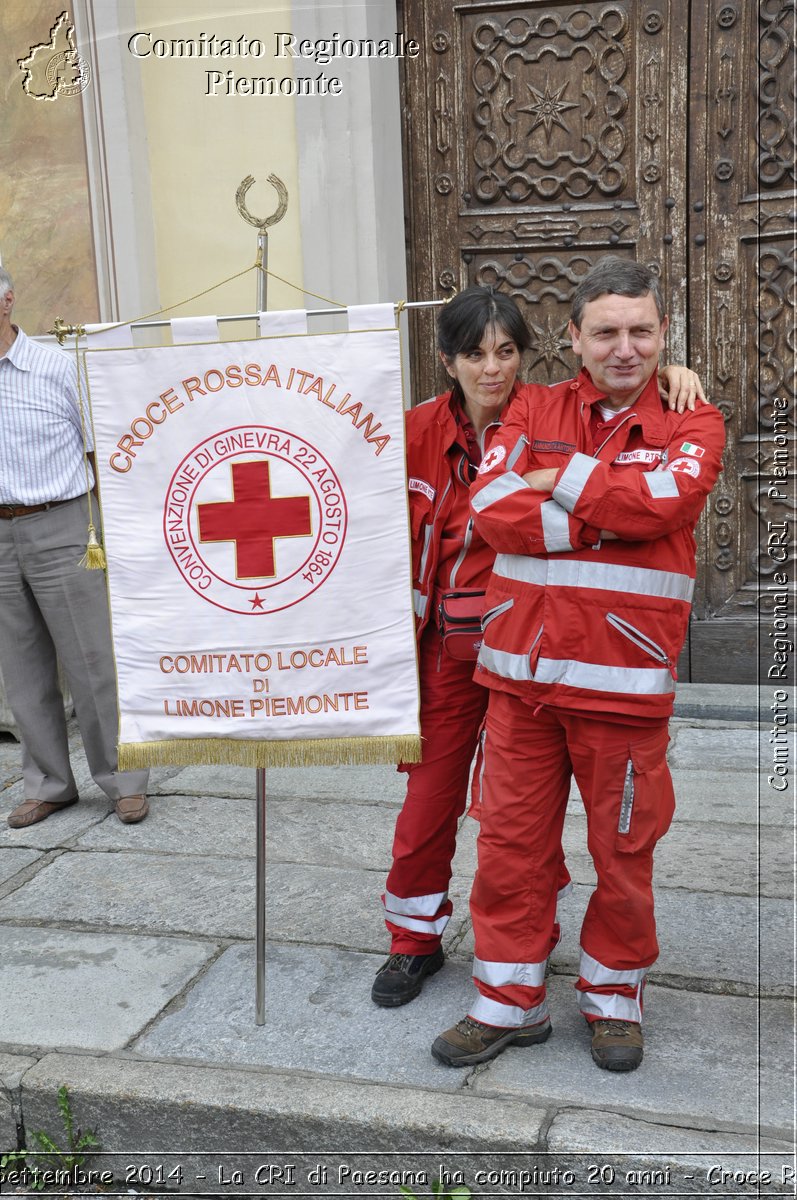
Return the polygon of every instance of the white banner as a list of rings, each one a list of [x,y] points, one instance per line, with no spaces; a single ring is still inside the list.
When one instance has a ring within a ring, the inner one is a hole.
[[[269,338],[254,341],[86,351],[99,480],[120,708],[120,766],[218,761],[251,765],[413,759],[419,757],[418,693],[412,606],[398,331],[380,331]]]

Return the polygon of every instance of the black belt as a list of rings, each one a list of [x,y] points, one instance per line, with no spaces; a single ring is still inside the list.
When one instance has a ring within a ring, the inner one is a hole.
[[[8,520],[27,515],[48,510],[62,504],[70,502],[69,500],[59,500],[30,506],[22,505],[14,505],[0,504],[0,519]]]

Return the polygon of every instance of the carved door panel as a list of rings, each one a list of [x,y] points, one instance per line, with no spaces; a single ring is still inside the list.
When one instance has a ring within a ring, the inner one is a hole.
[[[406,65],[405,92],[407,177],[412,291],[418,298],[450,294],[471,283],[496,284],[515,295],[532,329],[534,341],[528,367],[529,377],[546,383],[571,376],[575,365],[566,332],[571,292],[595,260],[607,252],[642,260],[660,272],[674,305],[671,354],[682,362],[685,352],[685,217],[683,199],[686,151],[683,127],[687,28],[679,0],[566,3],[446,3],[441,0],[410,0],[405,6],[405,28],[424,45],[423,55]],[[435,391],[431,316],[418,317],[413,362],[417,399]]]
[[[691,663],[693,678],[755,678],[756,633],[771,632],[778,573],[785,570],[794,585],[793,561],[774,543],[775,558],[766,548],[785,523],[794,530],[794,505],[795,151],[794,142],[795,6],[774,0],[718,2],[695,6],[692,28],[693,60],[708,64],[706,120],[694,123],[689,176],[689,294],[690,360],[711,384],[711,396],[726,416],[727,444],[723,472],[703,522],[702,567],[698,579],[691,636]],[[772,661],[772,640],[761,636],[762,679]]]
[[[772,428],[774,395],[786,386],[793,346],[794,259],[788,232],[794,167],[793,129],[787,119],[793,96],[794,5],[771,1],[610,0],[596,3],[405,0],[399,14],[407,34],[421,42],[422,54],[404,63],[403,94],[410,297],[445,297],[471,283],[493,283],[516,296],[533,333],[528,376],[543,383],[569,377],[577,366],[565,333],[571,295],[580,277],[607,251],[645,262],[660,273],[671,319],[667,358],[696,365],[727,417],[729,446],[725,474],[698,529],[698,583],[690,644],[680,662],[683,679],[754,679],[757,588],[776,565],[758,554],[758,521],[771,499],[756,479],[763,465],[761,438]],[[433,316],[427,311],[412,315],[411,348],[414,400],[424,399],[446,384],[433,362]]]

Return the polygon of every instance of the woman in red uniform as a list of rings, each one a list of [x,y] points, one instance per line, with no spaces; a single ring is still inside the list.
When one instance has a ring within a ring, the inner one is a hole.
[[[522,385],[516,381],[522,355],[530,343],[530,333],[513,299],[490,288],[476,286],[459,293],[442,311],[438,320],[438,351],[452,383],[452,390],[415,408],[407,415],[407,451],[416,628],[419,644],[422,762],[400,767],[409,774],[406,798],[396,823],[392,863],[383,897],[386,924],[391,936],[391,955],[377,973],[371,992],[375,1004],[388,1007],[403,1005],[419,995],[425,978],[439,970],[445,962],[440,940],[453,910],[448,894],[458,821],[465,808],[469,773],[487,704],[488,690],[472,679],[480,634],[468,631],[467,620],[451,628],[466,631],[446,634],[446,612],[478,620],[495,553],[475,531],[467,502],[470,485],[508,404]],[[681,408],[702,393],[696,376],[687,369],[665,368],[671,405]],[[558,894],[569,888],[569,876],[562,856]]]

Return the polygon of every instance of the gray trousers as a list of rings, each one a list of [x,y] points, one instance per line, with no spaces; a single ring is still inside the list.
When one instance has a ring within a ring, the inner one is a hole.
[[[74,702],[76,715],[92,777],[111,800],[147,791],[148,771],[117,772],[118,705],[104,572],[78,566],[86,546],[88,507],[85,495],[52,509],[0,522],[0,663],[7,699],[21,736],[25,799],[60,802],[78,795],[70,764],[66,724],[57,677],[57,658],[61,662]]]

